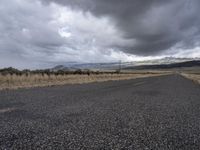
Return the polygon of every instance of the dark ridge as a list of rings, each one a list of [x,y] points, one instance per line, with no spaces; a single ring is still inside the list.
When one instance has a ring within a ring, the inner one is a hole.
[[[192,61],[177,63],[167,64],[151,65],[143,65],[139,66],[127,67],[124,69],[140,69],[138,70],[147,69],[171,69],[178,68],[193,67],[200,67],[200,60],[194,60],[196,61]]]

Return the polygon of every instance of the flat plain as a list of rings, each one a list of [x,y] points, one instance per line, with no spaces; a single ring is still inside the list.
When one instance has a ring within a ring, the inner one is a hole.
[[[200,145],[200,86],[192,81],[185,78],[178,74],[137,79],[118,81],[111,81],[99,83],[93,83],[77,85],[68,85],[49,87],[44,87],[28,89],[8,90],[0,91],[0,149],[131,149],[187,149],[199,149]]]

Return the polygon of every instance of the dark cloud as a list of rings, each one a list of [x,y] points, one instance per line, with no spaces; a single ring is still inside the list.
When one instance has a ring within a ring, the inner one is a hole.
[[[20,68],[42,68],[51,67],[57,64],[62,64],[69,61],[86,62],[102,62],[117,61],[120,59],[130,57],[125,54],[121,56],[121,52],[111,49],[112,44],[115,45],[122,45],[127,42],[120,36],[118,31],[112,26],[106,18],[98,18],[93,16],[93,15],[76,11],[72,11],[71,9],[62,7],[56,4],[45,5],[38,0],[34,1],[28,0],[9,0],[0,2],[0,68],[5,67],[12,66]],[[98,32],[103,31],[105,32]]]
[[[200,57],[200,1],[198,0],[34,0],[5,0],[0,2],[0,67],[11,66],[22,68],[44,68],[58,64],[62,64],[69,61],[86,62],[100,62],[144,60],[159,57],[171,56],[180,57]]]
[[[191,46],[199,40],[200,30],[200,0],[72,0],[47,0],[44,2],[53,2],[69,6],[75,9],[80,9],[86,12],[90,12],[94,15],[98,17],[107,16],[111,18],[115,23],[118,29],[123,32],[124,39],[132,40],[132,44],[130,43],[126,46],[122,46],[118,45],[119,48],[124,48],[121,50],[131,53],[135,54],[146,55],[155,54],[171,48],[179,43],[183,43],[182,47],[188,47],[188,44],[192,44]]]

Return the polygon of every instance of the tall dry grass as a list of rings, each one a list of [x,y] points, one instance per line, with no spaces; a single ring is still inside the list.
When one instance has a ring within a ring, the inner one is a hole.
[[[27,88],[31,87],[46,86],[58,85],[71,84],[77,84],[95,82],[99,82],[113,80],[123,80],[139,78],[145,77],[163,75],[167,73],[162,73],[158,72],[156,73],[136,73],[116,74],[103,74],[79,75],[51,75],[43,74],[45,75],[38,74],[20,75],[22,76],[16,75],[9,75],[11,74],[5,75],[1,75],[0,73],[0,89],[13,89],[26,87]]]
[[[196,82],[200,84],[200,73],[182,73],[183,76]]]

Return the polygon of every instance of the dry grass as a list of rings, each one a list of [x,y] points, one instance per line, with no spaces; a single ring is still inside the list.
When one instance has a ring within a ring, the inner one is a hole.
[[[27,88],[35,87],[50,86],[56,85],[73,84],[78,84],[94,82],[100,82],[114,80],[123,80],[139,78],[155,76],[158,76],[168,74],[168,72],[143,72],[139,73],[139,72],[132,73],[128,72],[130,73],[120,74],[101,74],[97,75],[93,74],[88,76],[89,75],[57,75],[59,76],[53,75],[43,75],[45,76],[39,75],[27,75],[29,76],[24,75],[20,76],[14,75],[5,75],[7,76],[0,75],[0,90],[4,89],[8,89]]]
[[[200,84],[200,73],[182,73],[183,76],[196,82]]]

